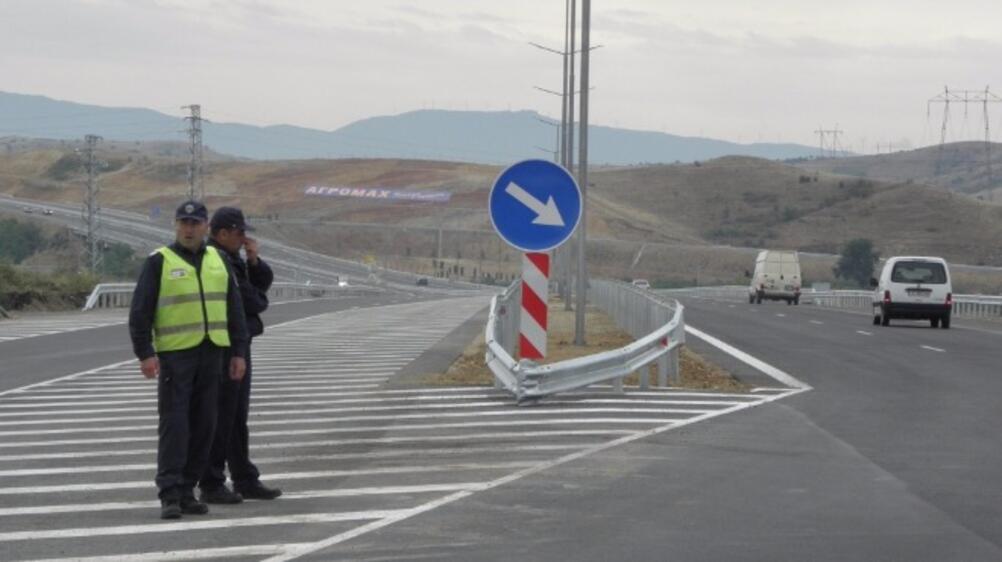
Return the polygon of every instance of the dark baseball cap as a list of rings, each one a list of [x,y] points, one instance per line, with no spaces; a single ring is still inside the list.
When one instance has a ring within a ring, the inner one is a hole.
[[[233,207],[221,207],[213,214],[210,225],[214,229],[232,229],[248,231],[252,231],[255,229],[247,224],[243,213],[240,209]]]
[[[175,217],[176,220],[185,219],[192,219],[204,222],[208,220],[208,211],[203,203],[193,200],[188,200],[180,205],[176,210]]]

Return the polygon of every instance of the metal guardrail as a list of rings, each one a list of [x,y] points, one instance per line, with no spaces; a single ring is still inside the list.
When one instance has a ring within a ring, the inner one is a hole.
[[[591,300],[607,312],[625,330],[638,339],[622,348],[544,365],[527,360],[515,361],[513,357],[517,335],[520,306],[518,281],[492,300],[485,335],[487,347],[485,362],[495,376],[497,385],[514,395],[519,403],[608,381],[615,381],[616,387],[621,388],[621,378],[656,362],[658,369],[658,385],[667,386],[669,376],[678,374],[678,352],[685,339],[683,308],[677,301],[667,301],[655,294],[620,282],[592,281]],[[641,386],[647,388],[646,377],[641,376]]]
[[[852,290],[812,291],[808,290],[801,294],[801,303],[830,308],[859,310],[868,312],[872,311],[874,292],[864,290]],[[969,294],[965,295],[954,295],[952,313],[955,317],[983,319],[1002,319],[1002,296],[990,295]],[[720,286],[662,290],[655,291],[663,295],[680,297],[685,296],[693,296],[745,301],[748,297],[748,286]]]
[[[281,282],[274,282],[268,292],[269,299],[310,298],[319,298],[337,296],[362,295],[382,292],[382,289],[365,286],[346,286]],[[126,307],[130,306],[136,283],[103,283],[95,286],[81,310],[85,311],[94,309],[115,308]]]

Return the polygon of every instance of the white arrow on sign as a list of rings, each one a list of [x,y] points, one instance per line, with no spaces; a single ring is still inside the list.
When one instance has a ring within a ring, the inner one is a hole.
[[[537,214],[536,219],[532,220],[533,224],[563,227],[565,224],[552,196],[551,195],[545,205],[531,194],[514,182],[510,182],[507,186],[505,192],[513,197],[532,211]]]

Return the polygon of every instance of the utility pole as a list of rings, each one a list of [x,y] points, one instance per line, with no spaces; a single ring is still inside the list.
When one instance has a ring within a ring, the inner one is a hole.
[[[585,316],[587,300],[587,272],[586,265],[587,217],[588,167],[588,127],[590,64],[590,34],[591,0],[582,0],[582,28],[580,129],[579,130],[580,139],[578,165],[578,181],[581,193],[581,218],[578,226],[577,247],[578,258],[575,321],[575,344],[581,346],[585,345]]]
[[[100,225],[100,207],[98,199],[99,187],[96,180],[97,172],[97,163],[94,156],[94,149],[101,137],[89,134],[85,136],[84,163],[87,175],[84,197],[83,214],[86,230],[86,244],[89,268],[92,273],[97,273],[102,260],[102,256],[99,247],[98,233]]]
[[[190,116],[184,118],[188,123],[188,132],[190,144],[190,159],[188,171],[188,199],[204,201],[204,186],[202,177],[203,155],[202,132],[202,121],[199,104],[192,104],[181,108],[190,110]]]
[[[574,90],[575,82],[574,72],[575,68],[574,55],[582,51],[576,49],[575,31],[576,27],[576,0],[565,0],[565,28],[564,47],[562,52],[530,41],[530,45],[555,54],[561,55],[563,60],[563,80],[562,93],[537,86],[533,87],[543,92],[562,97],[562,110],[560,140],[559,144],[560,156],[559,162],[573,177],[574,173],[574,97],[581,92]],[[559,282],[560,295],[565,304],[565,310],[572,310],[570,293],[572,269],[570,256],[575,252],[569,243],[555,249],[556,275]],[[601,49],[602,45],[588,46],[588,50]]]
[[[813,132],[819,136],[820,158],[826,158],[826,145],[825,140],[826,136],[831,138],[829,154],[833,158],[837,158],[841,148],[838,140],[839,136],[844,134],[844,131],[840,130],[837,125],[834,129],[825,129],[821,127]]]
[[[945,85],[943,93],[928,100],[927,105],[927,118],[931,115],[931,104],[943,104],[944,108],[936,170],[937,175],[941,172],[942,160],[947,137],[951,103],[963,103],[966,118],[969,103],[977,103],[982,105],[983,112],[984,128],[985,163],[987,175],[986,188],[990,202],[994,199],[992,190],[994,186],[993,169],[992,165],[989,111],[989,103],[1002,103],[1002,97],[992,92],[987,85],[984,90],[951,90]]]

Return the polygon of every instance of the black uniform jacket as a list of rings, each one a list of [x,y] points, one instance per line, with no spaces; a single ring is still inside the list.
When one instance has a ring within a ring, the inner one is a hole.
[[[274,278],[273,272],[269,265],[259,258],[256,264],[252,265],[243,259],[238,253],[234,254],[229,252],[210,238],[208,244],[216,247],[229,263],[231,270],[235,275],[240,292],[248,330],[251,337],[262,335],[264,328],[260,315],[268,308],[269,303],[267,293],[273,282]]]
[[[141,360],[154,356],[152,328],[159,295],[163,261],[163,256],[158,252],[153,252],[146,260],[141,271],[132,300],[129,319],[129,329],[135,355]],[[249,339],[246,321],[236,275],[228,265],[230,281],[227,292],[227,320],[231,346],[230,351],[233,356],[245,357]],[[205,245],[201,247],[197,253],[193,253],[176,242],[168,246],[180,257],[195,267],[200,275],[202,261],[205,251]],[[226,256],[226,252],[222,251],[222,256]],[[224,264],[230,261],[224,258]]]

